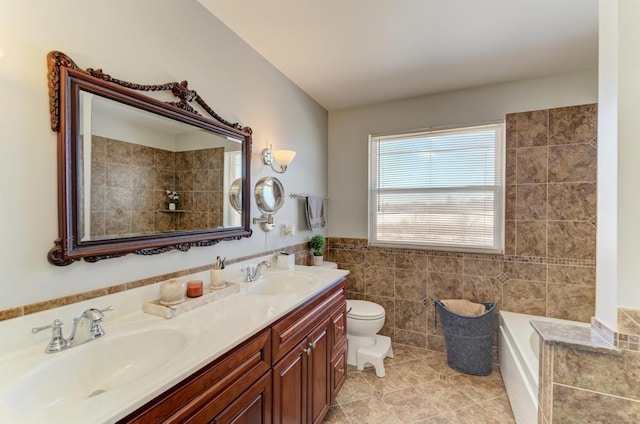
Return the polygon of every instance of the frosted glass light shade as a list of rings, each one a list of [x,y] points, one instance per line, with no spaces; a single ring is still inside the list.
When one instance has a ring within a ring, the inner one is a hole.
[[[292,150],[273,150],[272,153],[274,158],[278,164],[282,167],[286,167],[290,165],[296,155],[296,152]]]

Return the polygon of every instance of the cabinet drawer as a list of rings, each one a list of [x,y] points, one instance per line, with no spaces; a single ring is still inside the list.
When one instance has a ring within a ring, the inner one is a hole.
[[[270,330],[266,329],[237,348],[229,352],[156,398],[119,422],[134,423],[145,423],[154,422],[173,423],[184,422],[198,410],[206,406],[207,412],[210,416],[214,416],[249,387],[271,367],[271,337]]]
[[[345,339],[335,350],[331,362],[331,401],[333,401],[344,384],[347,376],[347,344]]]
[[[336,309],[340,303],[344,302],[345,294],[345,279],[331,289],[321,294],[312,300],[305,306],[295,311],[272,326],[273,347],[272,358],[274,364],[280,359],[289,351],[307,336],[307,334],[324,320],[330,316],[330,313]]]
[[[338,309],[333,312],[331,316],[332,326],[332,349],[336,349],[339,344],[343,343],[346,339],[346,302],[342,302],[338,308]]]

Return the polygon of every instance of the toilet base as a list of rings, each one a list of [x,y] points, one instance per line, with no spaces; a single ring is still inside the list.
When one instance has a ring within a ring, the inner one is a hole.
[[[377,377],[385,377],[384,358],[388,357],[393,358],[394,356],[390,337],[379,335],[374,335],[375,343],[371,345],[358,347],[356,353],[356,360],[354,364],[348,360],[347,363],[351,365],[355,365],[359,371],[363,371],[366,364],[371,364],[375,369]]]

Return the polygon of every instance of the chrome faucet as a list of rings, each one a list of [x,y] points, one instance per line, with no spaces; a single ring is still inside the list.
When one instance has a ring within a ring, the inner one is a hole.
[[[244,282],[253,282],[264,275],[262,273],[262,268],[265,266],[270,269],[271,263],[268,261],[261,261],[256,267],[248,266],[241,268],[241,272],[246,272]]]
[[[113,310],[113,305],[109,307],[101,310],[93,308],[88,309],[83,312],[80,317],[74,319],[74,325],[70,337],[66,340],[62,334],[62,329],[63,322],[57,318],[52,324],[46,326],[33,328],[31,333],[35,334],[43,330],[52,328],[52,337],[45,349],[45,353],[55,353],[82,344],[100,337],[105,334],[101,324],[104,318],[104,312]]]

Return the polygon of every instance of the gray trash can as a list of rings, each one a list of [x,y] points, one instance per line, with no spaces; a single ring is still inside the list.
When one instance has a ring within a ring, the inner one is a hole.
[[[454,313],[447,309],[440,301],[436,300],[435,305],[440,317],[444,334],[447,354],[447,364],[455,370],[466,374],[479,375],[489,375],[492,369],[491,364],[491,355],[492,335],[494,327],[494,316],[496,303],[482,303],[486,308],[486,312],[482,315],[474,317],[462,316]]]

